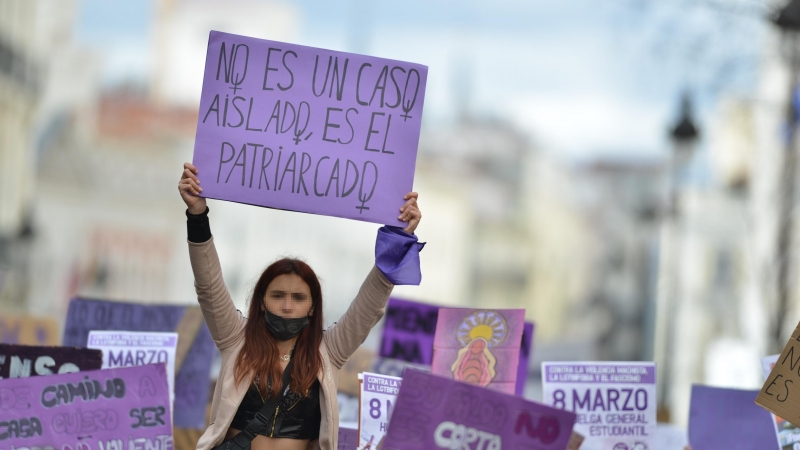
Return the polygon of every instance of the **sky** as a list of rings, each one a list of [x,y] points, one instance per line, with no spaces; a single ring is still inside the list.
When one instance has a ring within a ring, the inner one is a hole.
[[[676,118],[680,95],[686,90],[695,96],[700,125],[713,113],[716,101],[724,95],[749,96],[756,81],[762,31],[767,27],[766,10],[758,0],[691,1],[687,0],[491,0],[383,0],[345,0],[334,2],[299,0],[282,3],[295,11],[299,24],[296,43],[416,62],[430,66],[425,112],[426,127],[447,126],[464,111],[474,116],[512,121],[540,147],[571,160],[606,158],[647,159],[664,157],[670,151],[666,132]],[[152,24],[155,1],[84,0],[75,32],[79,42],[105,53],[104,73],[106,84],[135,80],[146,84],[152,69]]]

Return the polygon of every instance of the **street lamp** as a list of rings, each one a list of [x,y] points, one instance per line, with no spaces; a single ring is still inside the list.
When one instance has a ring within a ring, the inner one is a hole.
[[[691,97],[685,92],[681,101],[681,112],[676,124],[668,131],[673,145],[673,155],[671,159],[669,175],[670,179],[669,196],[664,225],[664,232],[660,276],[662,288],[658,304],[657,330],[658,336],[656,340],[660,355],[659,360],[662,376],[658,377],[660,401],[659,421],[670,421],[669,410],[671,391],[671,372],[674,366],[677,325],[677,315],[680,305],[680,287],[679,278],[681,238],[680,226],[680,179],[683,171],[690,161],[696,149],[699,136],[699,132],[693,118]]]
[[[785,344],[783,337],[783,325],[788,309],[790,297],[790,277],[794,222],[793,211],[795,200],[796,154],[796,138],[797,110],[795,106],[795,94],[797,90],[798,67],[800,58],[800,0],[791,0],[776,16],[773,21],[780,30],[783,49],[789,63],[789,95],[786,111],[786,122],[787,132],[780,188],[781,196],[780,202],[777,247],[777,262],[778,266],[776,310],[773,325],[773,351],[780,351]]]
[[[673,216],[677,214],[678,188],[678,177],[681,171],[691,159],[694,153],[699,135],[697,128],[694,123],[692,115],[692,104],[691,99],[688,93],[684,93],[682,97],[681,106],[681,114],[677,123],[670,132],[674,147],[673,163],[672,172],[673,180],[671,192],[671,212]]]

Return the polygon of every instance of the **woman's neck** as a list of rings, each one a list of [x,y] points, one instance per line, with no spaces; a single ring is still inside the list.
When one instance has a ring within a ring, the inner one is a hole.
[[[293,338],[285,341],[277,341],[277,345],[279,353],[279,356],[289,355],[294,348],[297,338],[298,337]]]

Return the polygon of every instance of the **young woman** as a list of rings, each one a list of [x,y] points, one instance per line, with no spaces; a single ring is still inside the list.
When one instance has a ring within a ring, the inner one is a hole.
[[[217,448],[271,450],[337,449],[338,425],[337,387],[339,370],[366,338],[370,330],[380,319],[393,286],[399,284],[420,284],[419,255],[423,246],[413,234],[421,218],[416,193],[407,193],[398,219],[408,223],[407,228],[381,227],[376,243],[376,262],[347,311],[338,322],[323,330],[323,305],[319,281],[310,267],[297,259],[282,259],[267,267],[257,282],[251,298],[247,318],[236,309],[224,283],[209,224],[206,200],[199,196],[202,192],[198,171],[192,164],[185,163],[178,190],[187,207],[187,226],[190,256],[198,298],[207,326],[223,358],[212,401],[211,423],[196,445],[198,450]],[[265,414],[259,412],[265,405],[270,410]]]

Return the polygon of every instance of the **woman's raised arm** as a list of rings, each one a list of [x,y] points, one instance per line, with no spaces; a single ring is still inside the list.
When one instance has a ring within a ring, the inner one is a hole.
[[[211,234],[205,197],[198,197],[201,192],[197,169],[191,163],[185,163],[178,190],[187,206],[187,229],[190,261],[194,275],[196,292],[206,324],[217,346],[221,350],[230,346],[240,337],[244,322],[241,314],[235,307],[223,279],[219,260]]]
[[[406,202],[401,209],[399,219],[410,224],[405,228],[384,226],[378,230],[375,252],[376,264],[363,283],[357,295],[341,319],[327,330],[325,337],[332,363],[340,368],[364,341],[371,330],[384,314],[384,308],[394,285],[419,285],[421,281],[419,254],[425,244],[417,242],[417,238],[413,233],[422,218],[417,205],[418,196],[414,191],[405,196]]]

